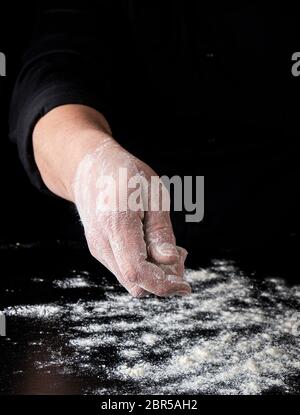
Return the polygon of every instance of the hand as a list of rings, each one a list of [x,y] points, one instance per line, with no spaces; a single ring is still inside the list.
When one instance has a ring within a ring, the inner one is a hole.
[[[151,168],[130,154],[112,138],[109,125],[101,114],[92,108],[81,105],[64,105],[54,109],[41,118],[35,127],[33,135],[33,144],[35,160],[44,182],[53,193],[75,203],[83,224],[88,245],[92,255],[114,273],[122,285],[134,296],[140,297],[148,293],[164,296],[189,294],[191,290],[189,284],[183,281],[184,264],[187,253],[184,249],[176,246],[168,209],[154,210],[157,199],[149,199],[153,185],[151,178],[159,179]],[[141,183],[138,191],[128,187],[132,178]],[[120,171],[126,171],[127,179],[118,181]],[[104,179],[110,178],[110,184]],[[163,186],[160,190],[165,194]],[[133,200],[137,203],[128,203]]]
[[[108,135],[98,147],[84,157],[78,167],[73,185],[75,201],[85,230],[86,237],[90,251],[94,257],[107,267],[117,277],[120,282],[133,296],[140,297],[150,292],[159,296],[180,295],[190,294],[190,287],[183,279],[184,263],[187,252],[182,248],[176,247],[175,239],[168,211],[152,211],[150,193],[152,188],[151,179],[157,176],[150,167],[127,152]],[[138,189],[127,189],[132,178],[138,185]],[[120,210],[122,194],[126,199],[122,210]],[[129,207],[131,196],[136,196],[131,200],[140,202]],[[148,210],[143,210],[143,199],[148,205]],[[122,171],[125,177],[119,178]]]

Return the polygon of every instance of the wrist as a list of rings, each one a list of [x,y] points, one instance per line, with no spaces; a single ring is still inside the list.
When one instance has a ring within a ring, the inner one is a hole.
[[[40,119],[35,128],[33,134],[33,145],[35,160],[43,180],[47,187],[55,194],[67,200],[74,202],[73,187],[72,185],[78,165],[85,155],[89,153],[106,142],[114,141],[111,135],[110,127],[104,117],[98,112],[91,108],[79,105],[65,105],[54,109]]]

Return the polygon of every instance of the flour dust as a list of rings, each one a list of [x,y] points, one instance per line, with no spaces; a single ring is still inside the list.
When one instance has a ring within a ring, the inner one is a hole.
[[[298,393],[295,378],[299,381],[300,369],[300,286],[289,287],[284,280],[271,278],[262,280],[247,276],[231,262],[215,260],[210,268],[197,270],[187,270],[185,278],[193,286],[192,296],[163,299],[151,297],[140,300],[110,287],[103,299],[42,305],[24,305],[6,308],[7,317],[46,320],[56,325],[61,344],[51,349],[51,359],[47,362],[35,362],[38,370],[53,369],[65,375],[90,377],[94,382],[81,393],[96,394],[100,393],[195,394],[231,394]],[[79,288],[94,286],[88,276],[81,275],[68,280],[54,281],[54,289],[66,288],[75,290]]]

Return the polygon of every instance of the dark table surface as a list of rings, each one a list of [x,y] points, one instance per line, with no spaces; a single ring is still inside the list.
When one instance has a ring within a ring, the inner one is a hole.
[[[74,330],[83,322],[70,321],[75,304],[80,305],[83,301],[86,312],[89,304],[102,303],[108,295],[123,295],[124,291],[106,269],[95,262],[83,247],[76,243],[64,243],[57,241],[40,243],[2,243],[0,251],[1,274],[0,285],[0,311],[14,306],[27,305],[58,305],[62,311],[59,318],[31,318],[27,316],[7,315],[7,337],[0,337],[1,366],[0,371],[0,393],[5,394],[77,394],[109,392],[114,393],[140,393],[148,391],[135,382],[118,377],[108,376],[107,366],[114,367],[119,358],[116,353],[116,344],[108,344],[88,352],[70,348],[70,339],[74,338]],[[254,276],[258,284],[266,276],[280,277],[285,279],[288,285],[299,284],[299,270],[294,253],[289,249],[289,257],[280,256],[262,251],[245,255],[229,252],[223,252],[221,257],[233,260],[250,278]],[[211,258],[208,252],[200,255],[194,255],[188,264],[189,268],[208,267]],[[288,381],[292,393],[299,393],[299,373],[294,373]],[[70,279],[75,278],[79,285],[76,289],[63,285],[66,278]],[[264,391],[264,393],[285,393],[277,388]],[[122,321],[132,322],[132,314],[121,317]],[[110,324],[110,320],[102,316],[101,323]],[[156,357],[149,354],[148,358],[155,361]],[[119,319],[116,312],[113,319]],[[124,341],[124,337],[119,337],[120,341]],[[91,370],[91,364],[97,370]],[[80,287],[80,280],[85,281]]]

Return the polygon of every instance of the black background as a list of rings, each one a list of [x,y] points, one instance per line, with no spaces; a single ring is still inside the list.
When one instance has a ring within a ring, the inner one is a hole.
[[[282,12],[282,20],[276,20],[273,15],[274,8],[279,7],[276,1],[270,11],[270,17],[273,27],[277,27],[276,35],[278,48],[274,50],[274,55],[266,57],[270,60],[269,72],[270,78],[268,88],[282,105],[277,111],[285,110],[283,117],[287,117],[283,129],[271,128],[272,140],[278,148],[277,155],[272,162],[272,166],[266,165],[264,161],[268,154],[268,147],[260,154],[254,152],[245,162],[250,169],[246,175],[240,174],[240,168],[244,165],[245,159],[240,159],[236,154],[224,164],[209,167],[209,176],[200,168],[191,169],[196,147],[188,149],[183,160],[180,140],[176,142],[175,125],[172,130],[175,150],[171,155],[164,152],[154,154],[148,141],[139,148],[128,142],[128,147],[156,169],[159,173],[204,174],[206,178],[205,220],[199,224],[185,224],[182,213],[173,215],[175,228],[179,243],[186,246],[190,251],[195,249],[216,252],[233,249],[239,253],[263,254],[267,251],[292,254],[298,250],[298,216],[297,193],[299,189],[298,180],[298,95],[300,79],[291,76],[291,55],[300,48],[300,40],[297,22],[297,9],[293,6],[285,6]],[[0,78],[0,181],[1,188],[0,223],[0,241],[37,241],[63,239],[82,239],[82,229],[73,206],[57,198],[41,194],[31,185],[18,159],[16,147],[8,141],[8,106],[14,81],[20,67],[22,51],[27,44],[33,26],[35,5],[27,3],[4,5],[1,10],[0,41],[0,50],[6,54],[7,62],[7,76]],[[265,108],[266,119],[271,120],[277,116],[270,108]],[[217,185],[220,179],[228,182],[230,191]],[[225,144],[231,137],[225,127],[223,132]],[[251,130],[242,132],[246,137],[245,142],[251,138]],[[250,103],[254,107],[261,104],[261,97]],[[213,131],[217,135],[221,133],[224,126],[220,125]],[[208,126],[201,126],[203,134],[208,136]],[[253,184],[248,181],[253,174],[258,174]],[[189,129],[189,133],[193,135],[194,124]],[[138,125],[135,130],[140,132],[143,127]],[[208,142],[214,141],[214,137],[208,137]],[[278,157],[282,145],[282,158]],[[255,185],[264,183],[260,187]]]
[[[43,195],[31,185],[18,158],[16,146],[9,141],[8,134],[8,117],[10,100],[14,83],[21,65],[22,53],[29,42],[35,18],[35,6],[34,2],[4,4],[1,9],[0,40],[0,50],[6,55],[7,69],[7,77],[0,77],[0,183],[1,187],[0,226],[0,241],[19,241],[57,239],[69,235],[69,224],[73,224],[73,219],[69,219],[72,214],[75,218],[75,226],[80,232],[80,227],[76,218],[75,209],[67,203],[57,198]]]
[[[274,96],[281,104],[287,119],[283,129],[272,129],[272,136],[283,156],[275,158],[271,168],[267,166],[260,169],[254,185],[248,187],[251,172],[234,181],[228,194],[223,187],[215,187],[219,179],[237,178],[245,161],[234,155],[231,160],[223,165],[210,168],[211,175],[206,177],[205,220],[200,224],[185,224],[182,214],[173,215],[178,241],[190,251],[188,266],[205,265],[205,260],[218,255],[240,258],[245,257],[250,271],[266,267],[268,275],[275,273],[288,278],[290,282],[299,283],[298,273],[299,227],[297,196],[299,189],[298,175],[299,155],[298,151],[300,79],[291,76],[291,54],[300,50],[297,8],[286,5],[282,15],[282,20],[273,22],[277,27],[278,47],[270,57],[270,90],[274,87]],[[21,275],[24,270],[36,273],[42,269],[52,273],[65,270],[66,265],[80,268],[88,264],[87,268],[98,266],[87,254],[62,249],[57,251],[54,240],[79,240],[84,244],[81,226],[73,206],[59,199],[42,194],[31,185],[18,159],[16,148],[8,139],[8,106],[14,82],[20,67],[22,51],[28,42],[34,19],[34,5],[27,3],[2,4],[0,12],[0,51],[5,53],[7,58],[7,76],[0,78],[0,243],[7,248],[1,250],[2,270],[18,270],[17,275]],[[167,154],[153,155],[151,146],[137,147],[129,142],[130,149],[152,165],[161,174],[172,172],[206,174],[199,168],[192,169],[194,152],[197,160],[197,151],[187,149],[183,161],[180,140],[176,141],[175,126],[172,132],[178,151],[172,154],[171,161]],[[268,147],[264,154],[253,153],[247,164],[254,174],[268,156]],[[13,250],[9,248],[9,242],[42,241],[42,248]],[[41,400],[40,405],[27,401],[29,408],[39,411],[50,403]],[[63,405],[62,401],[52,402],[51,411],[61,409]],[[99,401],[96,397],[90,406],[99,412]],[[273,114],[270,108],[266,108],[266,119],[272,119]],[[218,403],[214,396],[212,401],[206,401],[210,408]],[[262,105],[259,95],[253,105]],[[232,400],[227,400],[231,412],[233,405]],[[82,408],[86,408],[87,402],[81,399]],[[244,136],[251,137],[251,132],[243,131]],[[143,131],[142,122],[135,130]],[[242,201],[243,210],[235,206]],[[203,135],[210,131],[202,126]],[[230,140],[230,135],[225,134],[225,142]],[[196,127],[192,125],[189,130],[191,134]],[[23,409],[24,400],[18,403]],[[69,407],[71,401],[64,401]],[[260,407],[262,401],[255,401]],[[271,15],[275,2],[270,8]],[[123,140],[127,142],[125,132]],[[74,405],[81,405],[78,400]]]

